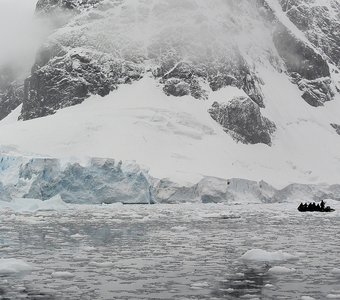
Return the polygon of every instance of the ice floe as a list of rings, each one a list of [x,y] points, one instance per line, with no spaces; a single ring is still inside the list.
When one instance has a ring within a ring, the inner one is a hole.
[[[70,272],[64,271],[57,271],[59,272],[54,272],[50,275],[54,278],[62,278],[66,279],[75,277],[75,275]]]
[[[267,262],[278,261],[285,261],[290,260],[298,258],[297,257],[288,253],[282,252],[284,251],[269,252],[265,250],[257,249],[253,249],[246,252],[246,253],[242,255],[241,259],[247,261]]]
[[[0,261],[0,275],[3,274],[14,274],[30,272],[33,269],[31,265],[30,265],[24,261],[19,259],[15,259],[13,258],[7,259],[1,258]]]
[[[328,299],[340,299],[340,293],[338,294],[329,294],[325,297]]]
[[[277,266],[270,268],[268,271],[269,273],[274,274],[287,274],[291,273],[296,272],[296,269],[292,268],[289,268],[281,266]]]
[[[56,196],[48,200],[44,201],[37,199],[22,198],[18,198],[14,199],[10,202],[0,201],[0,209],[10,209],[16,212],[32,212],[44,210],[46,211],[49,210],[60,210],[69,209],[68,204],[67,204],[63,201],[59,195]]]

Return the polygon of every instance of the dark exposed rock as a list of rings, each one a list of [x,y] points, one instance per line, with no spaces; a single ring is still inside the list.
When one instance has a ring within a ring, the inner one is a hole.
[[[106,96],[111,91],[117,88],[117,85],[121,83],[128,83],[140,79],[144,70],[131,62],[114,59],[111,56],[92,52],[79,52],[75,51],[65,54],[61,51],[56,54],[43,51],[44,55],[39,59],[37,59],[37,64],[33,67],[31,76],[25,82],[25,92],[21,118],[25,120],[49,115],[54,113],[56,110],[81,103],[91,94],[97,94],[101,96]]]
[[[207,92],[202,87],[199,81],[206,81],[214,92],[215,91],[228,86],[234,86],[244,90],[249,97],[261,107],[264,107],[263,96],[260,85],[263,82],[251,71],[249,67],[238,53],[235,61],[228,59],[218,62],[213,62],[207,61],[203,63],[193,63],[183,62],[175,63],[175,57],[171,60],[162,62],[161,66],[153,73],[157,77],[162,77],[161,82],[165,84],[164,91],[169,95],[182,96],[191,94],[196,99],[207,99]]]
[[[205,78],[206,75],[203,70],[196,68],[188,63],[180,62],[175,65],[171,70],[163,74],[162,71],[166,70],[165,66],[159,68],[154,75],[162,77],[161,81],[164,85],[163,89],[166,94],[175,96],[179,97],[181,96],[190,95],[197,99],[206,99],[207,97],[206,91],[204,91],[200,84],[200,78]]]
[[[274,33],[273,39],[278,52],[285,63],[288,72],[292,80],[303,92],[302,98],[310,105],[315,107],[322,106],[327,101],[331,101],[335,97],[331,87],[330,70],[327,61],[309,45],[296,37],[285,27],[279,23]]]
[[[331,13],[327,6],[317,5],[311,1],[299,0],[292,0],[288,1],[284,0],[280,0],[280,4],[290,20],[302,31],[311,42],[315,46],[320,49],[340,68],[340,46],[339,48],[340,40],[340,1],[332,1],[331,5],[335,13],[337,12],[337,16],[332,17]]]
[[[2,90],[0,88],[0,121],[4,118],[9,114],[23,102],[23,87],[19,85],[9,85],[8,87]]]
[[[104,0],[39,0],[36,5],[36,11],[39,12],[50,13],[56,10],[63,9],[73,10],[77,9],[92,8],[99,4],[99,3],[103,1]]]
[[[256,103],[261,107],[264,107],[263,96],[260,85],[262,82],[250,69],[246,63],[241,56],[237,55],[236,61],[231,60],[228,62],[222,63],[217,65],[217,68],[208,68],[208,78],[209,84],[212,90],[215,91],[227,86],[235,86],[242,90]]]
[[[24,120],[53,114],[58,109],[80,103],[92,94],[106,95],[121,83],[129,83],[142,77],[145,60],[152,63],[153,74],[162,83],[164,92],[168,95],[181,96],[190,95],[197,99],[208,99],[207,85],[214,91],[230,85],[243,90],[259,107],[264,107],[264,97],[261,90],[262,80],[257,76],[256,67],[251,65],[235,44],[231,43],[230,49],[218,49],[218,55],[212,51],[190,57],[184,48],[190,48],[191,44],[184,41],[184,46],[171,36],[166,36],[166,32],[160,33],[146,49],[138,51],[140,45],[128,44],[129,52],[116,46],[113,36],[107,34],[97,40],[95,35],[86,35],[86,28],[91,31],[93,15],[104,15],[105,6],[109,3],[110,7],[121,4],[121,0],[104,1],[100,0],[39,0],[37,4],[37,13],[53,16],[58,10],[71,16],[62,21],[68,23],[71,34],[56,34],[46,46],[40,49],[30,77],[26,80],[24,102],[22,116]],[[278,52],[285,63],[289,74],[303,92],[303,99],[311,105],[319,106],[333,98],[329,77],[330,71],[327,62],[315,49],[288,30],[278,19],[266,0],[257,0],[258,15],[270,26],[277,25],[273,39]],[[300,28],[305,30],[309,26],[307,19],[299,18]],[[295,6],[290,4],[301,0],[289,1],[290,8],[283,8],[289,13]],[[240,4],[236,1],[231,6],[235,8]],[[325,23],[325,29],[336,28],[332,25],[328,28]],[[85,10],[85,13],[72,17]],[[281,61],[275,53],[275,59]],[[94,50],[98,50],[97,55]]]
[[[166,79],[164,86],[164,92],[168,95],[172,95],[178,97],[188,95],[190,94],[190,84],[177,78],[172,78],[167,80]]]
[[[330,77],[330,72],[329,67],[327,63],[320,54],[316,53],[315,50],[305,43],[294,36],[287,28],[282,25],[278,25],[274,33],[273,39],[276,47],[280,55],[284,61],[286,65],[288,72],[293,73],[297,73],[302,77],[309,80],[313,80],[324,77]]]
[[[340,125],[338,124],[336,124],[332,123],[331,126],[336,130],[337,134],[339,134],[340,136]]]
[[[168,72],[163,75],[163,79],[176,78],[184,80],[189,80],[194,76],[196,75],[196,71],[195,68],[188,63],[183,62],[179,62],[181,63],[176,64],[174,68],[173,68]]]
[[[4,118],[13,110],[21,104],[23,100],[23,84],[17,81],[18,74],[18,70],[16,70],[8,66],[3,66],[5,67],[0,68],[0,120]]]
[[[273,34],[273,40],[279,54],[286,66],[287,71],[291,78],[292,82],[296,84],[303,92],[302,98],[309,104],[313,106],[322,106],[325,102],[333,99],[334,95],[331,87],[330,70],[326,59],[319,54],[309,43],[294,35],[279,19],[276,14],[266,0],[257,0],[258,6],[262,8],[262,14],[269,23],[276,28]],[[310,3],[306,4],[304,0],[280,0],[282,9],[288,13],[293,13],[294,9],[303,9],[315,7],[314,3]],[[310,26],[310,20],[307,14],[295,18],[291,18],[292,22],[303,31]],[[321,48],[315,42],[316,49]],[[299,4],[297,8],[296,2]]]
[[[24,103],[21,118],[25,120],[52,114],[58,109],[80,103],[92,94],[106,95],[120,84],[137,80],[142,76],[142,70],[145,60],[152,60],[157,66],[153,73],[155,77],[160,79],[165,93],[169,95],[179,96],[190,95],[197,99],[208,99],[208,93],[205,87],[209,85],[213,91],[232,85],[244,90],[247,95],[261,107],[264,107],[264,97],[261,90],[262,81],[256,75],[255,70],[248,65],[238,49],[232,45],[228,52],[224,50],[220,54],[200,55],[185,63],[184,47],[162,37],[149,45],[146,53],[133,50],[123,53],[112,44],[105,39],[96,39],[77,28],[76,33],[63,36],[57,36],[57,41],[50,42],[40,49],[31,76],[25,81],[25,92]],[[37,4],[37,13],[49,16],[56,16],[61,9],[64,15],[70,13],[70,18],[63,18],[58,26],[63,26],[63,22],[72,24],[70,27],[83,23],[90,27],[85,13],[82,20],[78,18],[73,22],[72,16],[84,10],[88,10],[92,13],[100,13],[106,4],[110,3],[114,6],[120,4],[121,0],[104,1],[98,0],[39,0]],[[70,55],[70,49],[81,49],[90,53],[93,49],[101,51],[103,59],[92,53],[85,56],[81,53]],[[77,61],[77,70],[71,67],[75,64],[70,61]],[[98,50],[98,44],[104,47]]]
[[[316,107],[324,105],[325,102],[333,100],[334,94],[331,88],[331,82],[330,78],[321,78],[323,79],[311,80],[300,80],[298,83],[299,88],[304,92],[302,96],[302,97],[306,102],[312,106]]]
[[[276,127],[274,123],[261,115],[260,107],[253,101],[249,98],[245,97],[239,97],[231,100],[230,102],[221,104],[216,102],[214,102],[209,112],[214,120],[223,126],[224,130],[232,136],[237,141],[247,144],[252,144],[263,143],[271,146],[271,134],[275,131]]]

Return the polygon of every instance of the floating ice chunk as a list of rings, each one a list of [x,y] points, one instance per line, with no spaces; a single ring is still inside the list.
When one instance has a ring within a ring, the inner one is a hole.
[[[210,286],[209,285],[207,282],[196,282],[198,283],[193,283],[191,286],[192,289],[202,289]]]
[[[32,266],[28,264],[22,260],[14,259],[2,259],[1,257],[0,262],[0,274],[14,274],[30,272],[32,270]]]
[[[77,262],[87,261],[88,259],[88,257],[84,255],[79,255],[75,257],[73,257],[73,261],[79,261]]]
[[[114,266],[114,264],[113,263],[108,261],[109,262],[90,262],[89,265],[92,266],[100,268],[109,268]]]
[[[337,275],[339,275],[340,277],[340,269],[339,268],[335,268],[331,270],[331,273]]]
[[[0,207],[3,208],[8,208],[16,212],[33,212],[41,210],[43,211],[56,210],[64,210],[69,208],[69,206],[63,201],[59,195],[56,196],[51,198],[51,199],[44,201],[38,199],[22,198],[18,198],[14,199],[10,202],[8,202],[0,201]]]
[[[171,230],[178,231],[187,231],[187,227],[183,226],[175,226],[171,228]]]
[[[78,233],[76,234],[74,234],[70,236],[71,238],[76,239],[83,239],[85,236]]]
[[[315,298],[308,296],[303,296],[302,295],[301,300],[315,300]]]
[[[57,195],[53,197],[40,203],[39,202],[39,206],[38,210],[65,210],[69,209],[69,208],[68,204],[63,201],[60,195]]]
[[[246,253],[242,255],[241,259],[248,261],[266,262],[277,261],[285,261],[289,260],[296,259],[296,256],[286,253],[280,250],[281,251],[273,252],[268,252],[264,250],[258,249],[253,249],[246,252]]]
[[[270,273],[273,274],[285,274],[292,273],[296,271],[296,269],[292,268],[288,268],[280,266],[276,266],[271,268],[267,271]]]
[[[82,250],[86,251],[87,252],[91,252],[96,250],[96,248],[92,246],[85,246],[81,248],[83,249]]]
[[[325,297],[328,299],[340,299],[340,294],[329,294]]]
[[[65,271],[61,271],[59,272],[54,272],[50,275],[54,278],[71,278],[75,277],[75,275],[69,272]]]
[[[259,298],[255,298],[255,296],[251,294],[246,294],[242,296],[242,299],[257,300],[259,300]]]

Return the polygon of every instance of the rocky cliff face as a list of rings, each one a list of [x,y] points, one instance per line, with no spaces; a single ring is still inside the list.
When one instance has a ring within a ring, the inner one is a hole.
[[[25,80],[24,91],[8,85],[0,90],[1,119],[23,100],[21,119],[26,120],[49,115],[62,108],[78,104],[93,94],[105,96],[123,84],[128,84],[145,76],[151,76],[159,82],[166,94],[180,97],[190,95],[200,101],[208,100],[211,92],[230,86],[238,87],[249,97],[245,106],[238,101],[220,107],[216,104],[210,111],[213,118],[230,134],[239,141],[245,143],[264,143],[270,145],[275,126],[275,120],[269,121],[261,116],[261,110],[267,105],[261,88],[266,84],[257,73],[263,64],[269,63],[279,72],[285,72],[302,92],[301,100],[316,108],[332,100],[337,90],[332,76],[333,66],[339,66],[339,3],[333,0],[328,0],[326,5],[321,5],[315,0],[280,0],[275,1],[259,0],[250,3],[244,0],[218,1],[213,5],[201,0],[145,2],[141,1],[130,2],[122,0],[39,0],[37,4],[37,15],[55,19],[55,31],[39,51],[30,77]],[[281,5],[280,12],[274,4]],[[288,16],[288,22],[282,16]]]
[[[260,107],[250,98],[242,97],[232,99],[229,103],[213,103],[212,107],[209,111],[213,119],[222,125],[225,131],[231,135],[236,140],[248,144],[256,144],[261,143],[271,145],[271,134],[275,132],[276,127],[274,123],[261,115]]]
[[[299,0],[279,0],[280,4],[284,12],[289,19],[304,35],[315,49],[314,50],[310,47],[306,48],[307,42],[287,52],[290,54],[295,51],[294,57],[299,57],[303,52],[302,59],[292,65],[287,63],[288,69],[292,74],[295,81],[303,92],[302,98],[309,104],[313,106],[321,106],[327,101],[332,100],[334,94],[331,88],[329,63],[336,65],[339,69],[340,59],[340,3],[334,0],[324,1],[322,2],[314,0],[303,1]],[[275,43],[284,44],[285,40],[279,37]],[[282,50],[286,50],[287,45],[291,45],[291,43],[286,43]],[[304,73],[293,71],[299,68]],[[290,58],[286,56],[286,63]],[[334,90],[339,91],[339,86]],[[338,70],[333,70],[333,72],[338,72]],[[303,82],[299,76],[303,77]],[[299,73],[297,77],[295,73]]]
[[[104,1],[102,0],[39,0],[37,3],[36,7],[36,11],[39,13],[50,13],[65,9],[68,10],[81,11],[94,8],[98,6],[100,2]]]
[[[305,35],[312,44],[319,49],[321,49],[335,65],[340,66],[340,50],[339,46],[340,42],[340,3],[335,0],[318,1],[310,0],[280,0],[281,7],[288,17]]]
[[[334,96],[332,85],[329,63],[323,49],[317,45],[311,44],[305,37],[305,36],[296,30],[295,26],[299,27],[300,18],[290,18],[292,23],[284,22],[284,17],[280,16],[281,11],[274,10],[268,3],[270,2],[261,0],[259,4],[262,4],[266,11],[265,17],[272,23],[274,28],[273,35],[273,41],[280,56],[284,63],[287,73],[291,79],[300,89],[303,92],[302,97],[309,105],[316,107],[321,106],[327,101],[331,101]],[[287,9],[293,1],[280,1],[283,9]],[[313,0],[309,2],[309,6],[318,6]]]
[[[10,112],[20,105],[23,101],[23,84],[17,80],[18,72],[10,66],[0,66],[0,120],[7,116]]]

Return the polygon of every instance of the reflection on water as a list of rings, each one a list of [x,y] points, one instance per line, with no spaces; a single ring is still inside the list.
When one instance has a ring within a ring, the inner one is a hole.
[[[277,204],[269,204],[256,209],[245,206],[197,205],[172,205],[91,207],[60,212],[43,212],[16,214],[10,211],[1,211],[0,216],[0,257],[21,259],[31,264],[34,268],[30,274],[1,274],[0,279],[0,299],[51,299],[55,300],[78,299],[86,300],[101,299],[231,299],[299,299],[303,296],[310,296],[316,299],[325,299],[330,294],[339,294],[340,277],[332,274],[331,269],[340,266],[339,254],[340,218],[331,214],[322,217],[315,215],[300,215],[294,208],[283,213],[286,208]],[[269,265],[265,263],[257,265],[246,264],[238,259],[247,251],[256,248],[275,251],[281,250],[294,254],[300,252],[298,260],[273,264],[297,269],[295,273],[289,275],[268,273]]]
[[[8,274],[0,276],[0,283],[2,287],[0,289],[0,300],[15,300],[19,299],[36,300],[57,300],[54,296],[47,293],[42,292],[35,288],[24,284],[20,286],[16,286],[14,289],[13,283],[19,279]]]
[[[232,299],[236,299],[241,298],[248,295],[254,296],[254,298],[261,296],[263,287],[269,282],[269,277],[267,272],[269,268],[268,265],[261,268],[249,268],[245,266],[245,269],[240,269],[243,271],[226,277],[226,279],[219,282],[216,288],[213,292],[212,295],[217,298]]]

